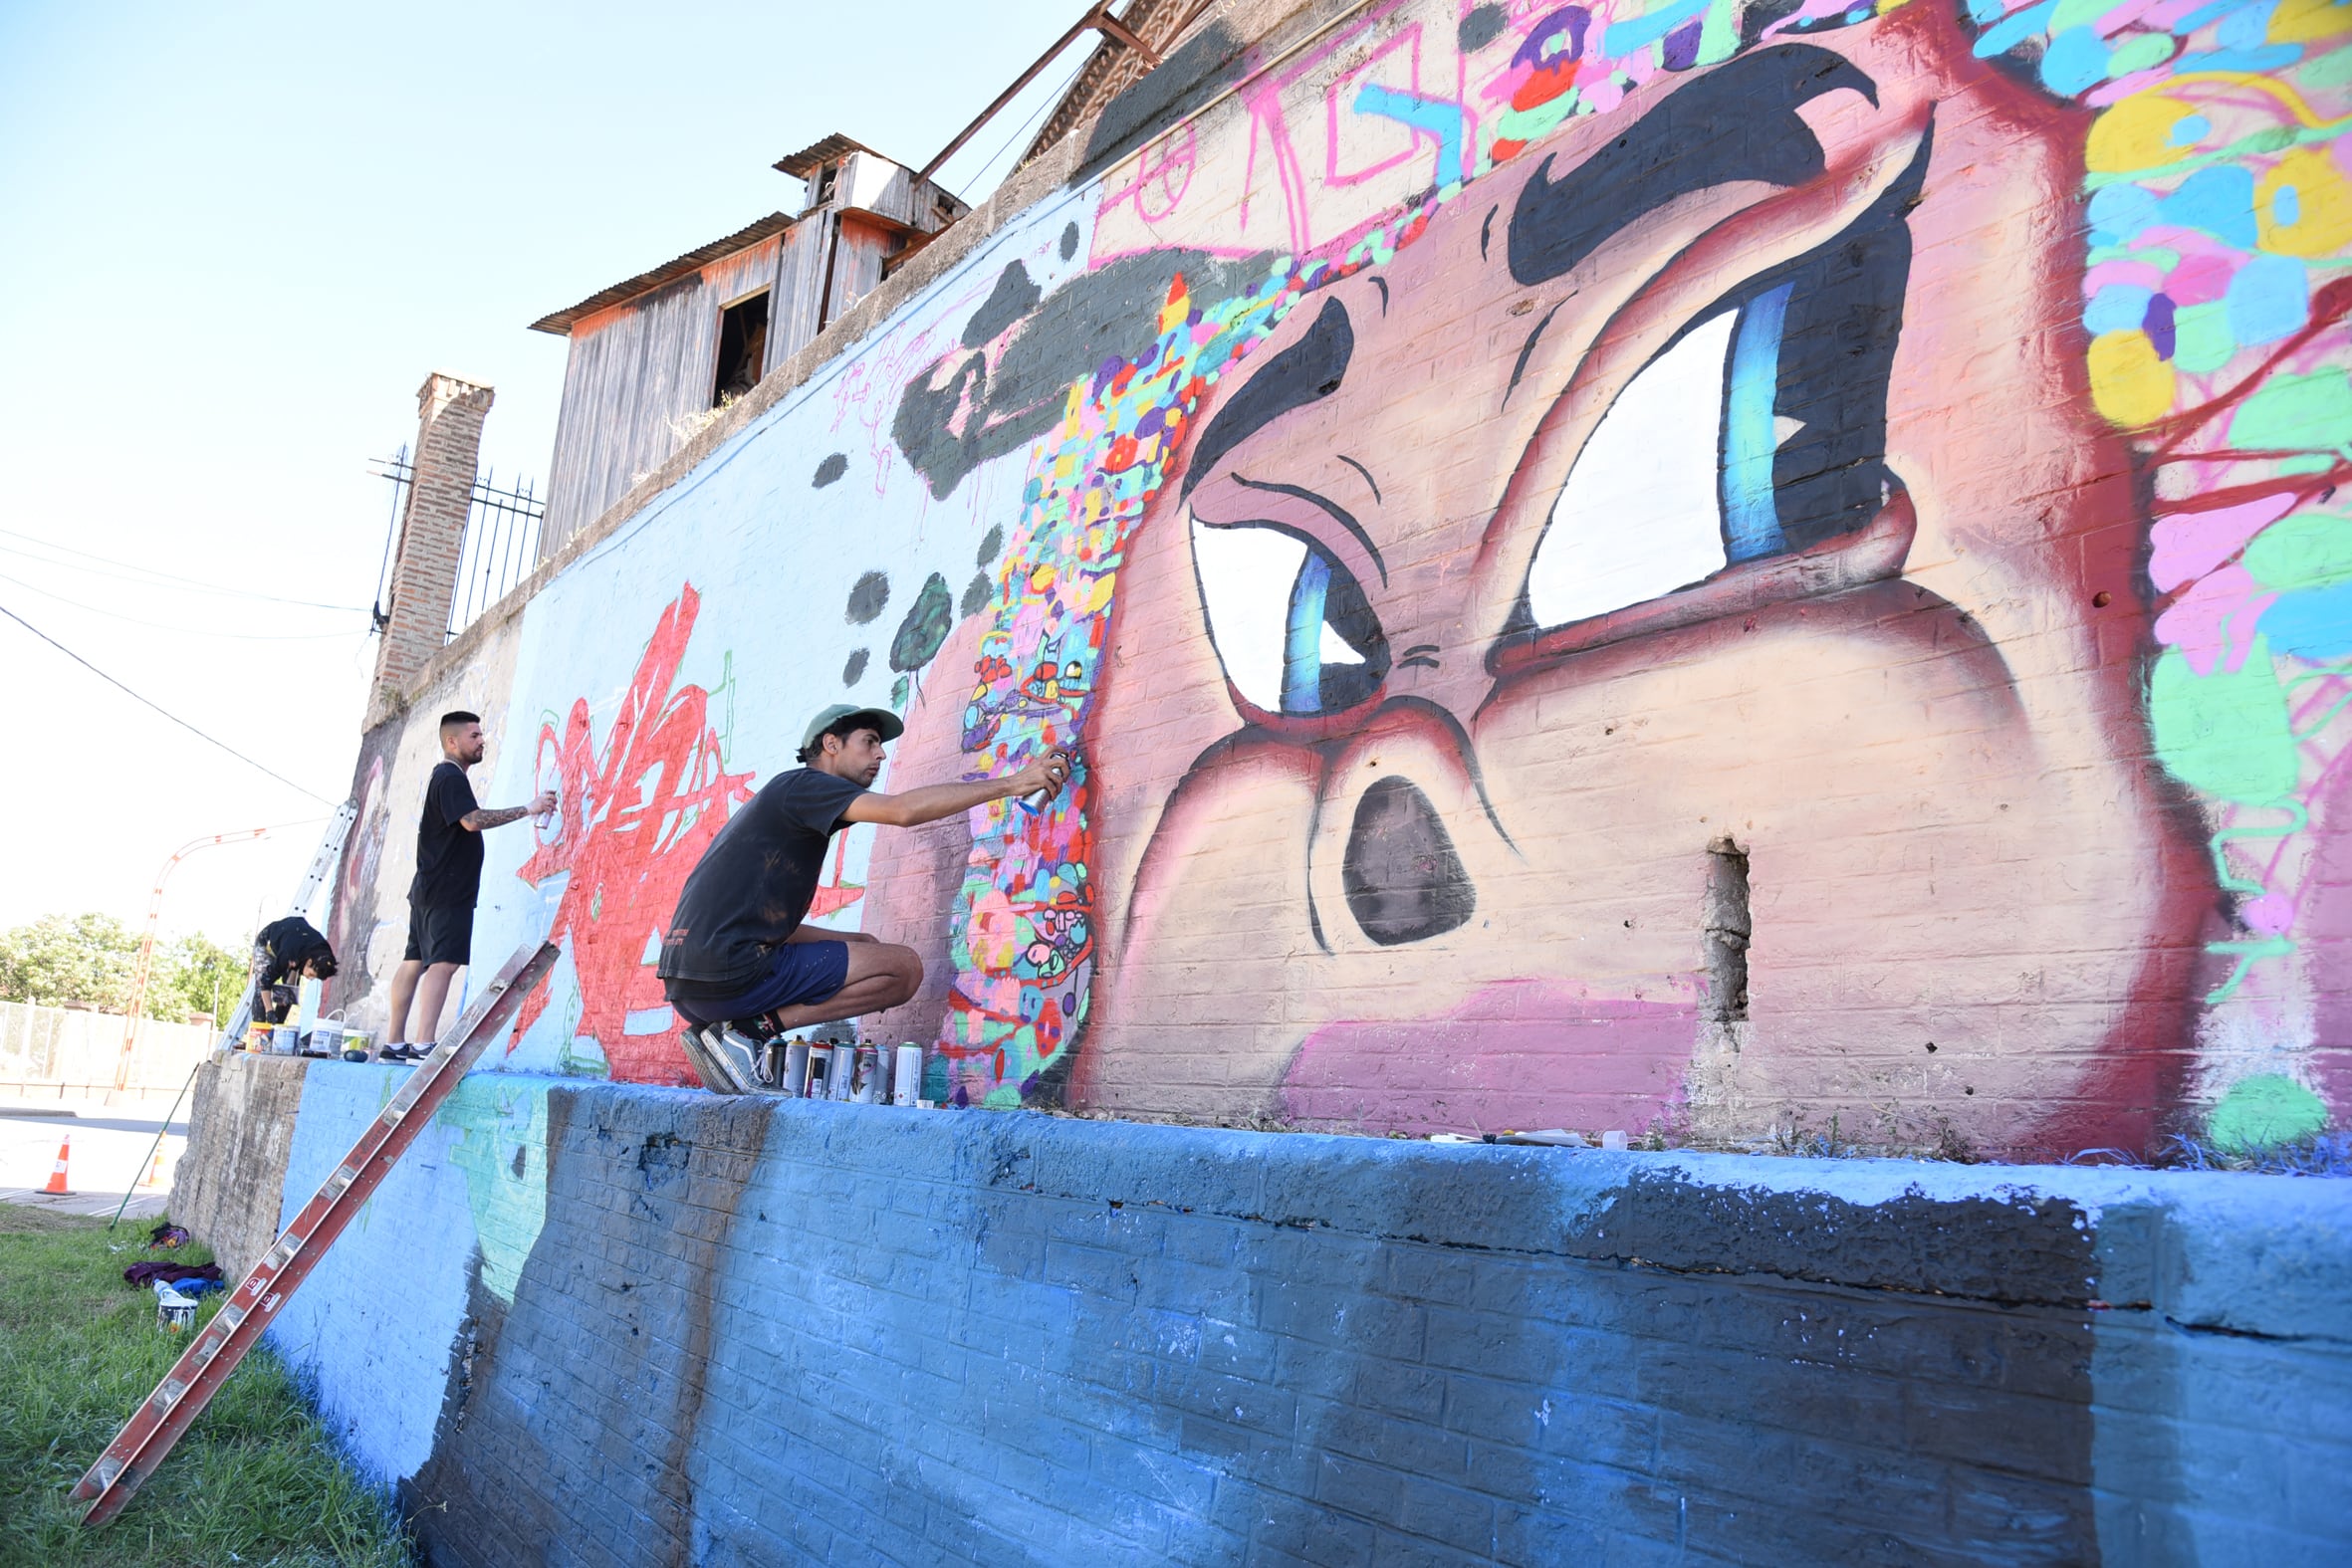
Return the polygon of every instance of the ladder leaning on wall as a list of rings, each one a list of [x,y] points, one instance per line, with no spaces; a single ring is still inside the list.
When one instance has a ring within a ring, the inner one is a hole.
[[[270,1321],[382,1182],[482,1051],[513,1017],[524,999],[552,969],[561,950],[554,944],[533,942],[520,948],[460,1016],[453,1036],[435,1046],[250,1272],[74,1488],[73,1498],[91,1502],[82,1523],[101,1526],[120,1511],[257,1341]]]
[[[356,818],[357,806],[347,798],[332,817],[287,909],[290,916],[306,916],[318,892],[338,866],[350,830]],[[244,1037],[256,1006],[258,973],[249,971],[242,1002],[220,1034],[215,1050],[232,1049]],[[203,1063],[201,1059],[190,1070],[160,1124],[148,1151],[140,1158],[136,1170],[147,1171]],[[134,1001],[126,1026],[124,1042],[116,1077],[117,1089],[124,1088],[139,1010]],[[113,1230],[119,1222],[137,1188],[135,1175],[108,1229]],[[147,948],[152,949],[153,912],[150,908]]]

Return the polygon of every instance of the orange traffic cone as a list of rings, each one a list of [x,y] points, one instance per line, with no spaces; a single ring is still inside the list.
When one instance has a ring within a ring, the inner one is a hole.
[[[159,1147],[154,1155],[148,1171],[141,1185],[150,1189],[158,1187],[162,1165],[162,1155]]]
[[[50,1179],[41,1191],[44,1195],[70,1196],[71,1191],[67,1184],[70,1143],[70,1133],[63,1136]]]

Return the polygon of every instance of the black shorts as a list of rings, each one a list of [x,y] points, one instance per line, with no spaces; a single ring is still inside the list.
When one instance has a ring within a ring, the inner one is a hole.
[[[474,909],[470,906],[442,907],[412,905],[404,960],[436,964],[466,965],[469,961]]]

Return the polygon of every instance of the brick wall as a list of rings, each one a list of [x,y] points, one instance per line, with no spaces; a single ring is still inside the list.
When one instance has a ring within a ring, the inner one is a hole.
[[[374,689],[377,698],[398,693],[447,642],[448,622],[477,471],[482,424],[495,396],[493,388],[434,371],[418,390],[419,429],[392,571],[390,619],[379,644]]]
[[[560,824],[488,836],[479,962],[549,939],[567,950],[504,1066],[653,1084],[691,1081],[647,952],[718,824],[793,762],[810,716],[839,701],[902,715],[886,790],[1011,770],[1048,745],[1076,747],[1083,775],[1053,806],[842,835],[817,890],[820,918],[908,945],[927,981],[880,1037],[926,1039],[962,1102],[1365,1132],[1566,1127],[1741,1149],[1797,1127],[1889,1150],[2040,1161],[2194,1135],[2233,1149],[2312,1139],[2352,1106],[2352,559],[2337,543],[2352,431],[2352,177],[2309,137],[2352,116],[2337,6],[2161,7],[2097,17],[2002,0],[1553,6],[1226,0],[1153,70],[923,252],[559,552],[501,623],[513,652],[460,644],[411,684],[400,755],[424,745],[432,691],[479,673],[500,757],[476,788],[500,802],[562,788]],[[347,881],[338,929],[397,928],[399,882]]]
[[[1553,1151],[1121,1125],[1042,1116],[906,1112],[476,1074],[274,1325],[273,1342],[313,1378],[330,1428],[418,1523],[432,1564],[849,1563],[2333,1562],[2352,1544],[2352,1496],[2333,1480],[2352,1453],[2352,1237],[2340,1184],[2263,1178]],[[392,1071],[325,1062],[309,1067],[282,1202],[290,1212],[379,1108]],[[215,1157],[224,1124],[207,1116],[187,1164]]]

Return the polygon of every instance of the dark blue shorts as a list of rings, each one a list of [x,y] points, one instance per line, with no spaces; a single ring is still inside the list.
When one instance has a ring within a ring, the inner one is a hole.
[[[668,997],[674,1008],[692,1025],[754,1017],[781,1008],[823,1001],[842,990],[848,965],[848,944],[836,940],[782,943],[774,950],[765,976],[738,995],[713,998],[684,982],[671,982]]]

